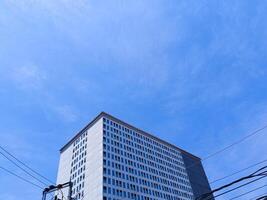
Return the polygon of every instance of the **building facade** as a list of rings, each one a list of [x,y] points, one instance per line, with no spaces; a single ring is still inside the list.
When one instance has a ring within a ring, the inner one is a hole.
[[[192,200],[201,195],[210,191],[210,186],[199,158],[173,145],[128,124],[106,113],[102,112],[60,150],[60,158],[57,182],[59,184],[71,181],[73,184],[72,193],[72,197],[78,200],[128,200],[132,199],[137,200]],[[63,191],[64,196],[67,197],[68,191]]]

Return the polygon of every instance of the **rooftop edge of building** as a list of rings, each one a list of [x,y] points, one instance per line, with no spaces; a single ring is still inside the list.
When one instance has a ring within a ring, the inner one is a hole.
[[[180,148],[175,145],[168,142],[140,129],[135,127],[134,126],[127,123],[105,112],[102,112],[99,114],[90,122],[80,131],[65,145],[60,149],[60,153],[61,153],[74,141],[86,130],[92,126],[100,119],[103,117],[106,117],[111,119],[114,120],[114,121],[124,125],[125,126],[143,134],[160,142],[170,147],[177,149],[183,153],[197,160],[201,160],[202,159]]]

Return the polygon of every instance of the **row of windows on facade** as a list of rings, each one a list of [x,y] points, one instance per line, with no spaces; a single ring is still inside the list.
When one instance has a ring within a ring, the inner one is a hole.
[[[131,156],[137,155],[142,156],[140,157],[151,159],[152,161],[156,161],[158,163],[166,165],[172,167],[170,168],[174,168],[178,165],[183,167],[183,159],[175,160],[174,159],[170,160],[166,159],[166,157],[160,156],[157,154],[151,152],[146,149],[142,150],[135,146],[134,143],[130,144],[130,145],[126,143],[127,144],[124,144],[120,142],[113,141],[112,139],[107,138],[105,138],[109,136],[104,136],[104,144],[110,144],[108,143],[112,144],[110,148],[113,148],[110,150],[115,151],[117,151],[117,153],[121,153],[120,151],[122,150],[129,151],[129,153],[134,154]],[[163,160],[164,158],[166,160]],[[104,146],[105,149],[105,145]],[[162,157],[163,159],[161,159]],[[119,148],[116,148],[117,147]]]
[[[179,158],[180,155],[181,157],[180,151],[176,150],[173,150],[177,153],[175,154],[174,154],[165,150],[160,147],[154,145],[137,138],[129,135],[126,133],[113,128],[109,128],[109,126],[105,126],[104,129],[106,131],[110,131],[119,135],[114,135],[114,138],[118,140],[121,138],[119,138],[120,136],[124,138],[130,140],[128,141],[133,141],[139,144],[143,147],[145,147],[153,149],[155,151],[157,151],[166,155],[170,157],[171,158],[175,158],[175,159]]]
[[[119,168],[119,169],[123,170],[118,163],[119,161],[123,164],[127,164],[142,170],[141,171],[140,173],[142,173],[142,171],[149,171],[154,174],[158,176],[162,176],[167,178],[167,179],[176,181],[184,184],[190,186],[189,182],[187,177],[186,170],[179,167],[177,172],[174,170],[165,166],[159,165],[161,166],[153,169],[153,166],[159,166],[158,163],[154,162],[154,164],[153,164],[146,159],[140,158],[128,153],[124,155],[127,157],[131,159],[127,160],[120,156],[114,155],[111,153],[106,153],[104,150],[104,157],[113,159],[113,161],[115,157],[116,165],[114,162],[115,167]],[[114,149],[114,152],[121,153],[115,149],[112,146],[110,149]],[[145,166],[143,163],[147,161],[149,165]],[[172,173],[172,175],[168,175],[166,172]],[[132,159],[133,159],[136,158],[136,160],[129,160]],[[105,148],[105,144],[104,145],[104,149],[109,149]],[[140,163],[137,162],[139,159]],[[163,172],[159,171],[161,170],[165,172]],[[108,161],[103,161],[107,162],[108,165]],[[108,145],[106,145],[106,147],[108,147]],[[181,179],[184,178],[185,180]]]
[[[71,169],[70,174],[71,172],[71,178],[74,184],[74,185],[79,182],[82,177],[82,175],[81,175],[85,170],[86,156],[87,152],[86,150],[87,146],[87,142],[86,133],[82,134],[76,141],[80,141],[78,142],[73,142],[77,145],[74,148],[73,154],[72,156]],[[84,174],[83,175],[84,177]],[[75,179],[76,178],[78,179]]]
[[[72,192],[75,196],[75,193],[81,193],[85,190],[82,189],[84,189],[85,173],[84,171],[80,176],[74,177],[71,178],[71,180],[73,183],[73,190]]]
[[[77,168],[78,166],[77,165],[72,168],[70,172],[71,173],[70,178],[71,176],[71,180],[75,181],[75,178],[78,178],[79,179],[80,175],[81,177],[83,172],[84,173],[85,172],[86,166],[84,165],[86,161],[86,159],[83,163],[83,165],[82,165],[78,168]],[[83,174],[83,175],[83,176],[85,175]]]
[[[72,174],[83,169],[82,167],[86,168],[85,167],[84,165],[86,162],[86,152],[84,155],[77,159],[74,159],[71,163],[71,174]]]
[[[138,200],[155,200],[159,199],[172,200],[183,200],[184,198],[189,199],[194,199],[193,195],[188,194],[183,192],[180,192],[176,194],[168,194],[161,192],[156,191],[152,191],[147,188],[143,188],[141,193],[141,191],[140,190],[140,194],[138,194],[134,192],[128,192],[124,190],[120,189],[110,188],[112,187],[103,186],[103,191],[104,195],[103,199],[108,199],[108,195],[109,196],[113,195],[114,196],[113,199],[117,199],[115,198],[114,197],[118,197],[131,199]],[[110,196],[109,199],[112,199]]]
[[[139,177],[140,178],[135,178],[129,175],[126,179],[127,181],[126,183],[123,179],[118,179],[120,177],[114,174],[112,178],[112,176],[108,177],[109,176],[104,176],[104,180],[102,181],[106,184],[109,184],[113,186],[121,187],[137,191],[138,193],[139,191],[138,187],[147,187],[152,188],[156,190],[165,191],[171,193],[176,193],[180,190],[182,191],[180,192],[185,192],[192,193],[192,192],[191,188],[183,186],[184,185],[178,184],[172,184],[172,182],[170,181],[159,183],[161,182],[153,182],[150,180],[146,180]],[[133,179],[133,183],[129,182],[130,179]],[[135,187],[133,189],[131,186],[131,185]],[[115,177],[117,178],[116,180]],[[134,185],[137,184],[139,185]]]
[[[106,146],[104,147],[105,151],[103,153],[105,158],[106,157],[109,158],[111,153],[111,156],[118,155],[121,157],[119,162],[123,164],[127,164],[134,167],[140,168],[144,170],[153,170],[151,169],[161,170],[166,172],[174,176],[181,175],[181,176],[186,178],[186,175],[185,175],[181,173],[185,173],[185,168],[184,170],[181,168],[173,168],[173,169],[169,167],[156,162],[152,158],[148,157],[147,156],[146,163],[145,163],[141,157],[135,156],[122,150],[113,147],[109,148],[106,148]],[[109,152],[105,152],[109,150],[107,149],[111,149],[110,150]],[[126,157],[124,158],[124,160],[122,156]],[[110,154],[108,153],[111,152]]]
[[[129,138],[132,140],[134,140],[133,135],[135,138],[136,139],[140,139],[144,141],[146,141],[146,143],[142,144],[146,146],[146,145],[150,146],[151,144],[154,146],[160,147],[162,149],[166,151],[165,154],[169,154],[171,153],[175,155],[179,155],[179,151],[178,153],[176,149],[171,148],[168,146],[164,144],[162,144],[162,141],[157,141],[157,139],[151,138],[153,136],[146,136],[143,134],[137,133],[137,131],[132,130],[109,119],[103,118],[104,124],[104,128],[110,126],[118,130],[119,131],[121,130],[125,132],[125,133],[129,133],[129,134],[125,136]]]
[[[80,162],[79,163],[79,164],[72,167],[70,172],[70,176],[72,180],[75,179],[75,178],[80,176],[80,174],[82,174],[85,170],[85,168],[86,158],[83,158],[85,159]]]
[[[183,160],[182,157],[178,157],[176,158],[177,159],[171,158],[161,153],[158,153],[158,152],[142,146],[134,142],[128,140],[121,137],[117,138],[118,137],[113,137],[116,135],[108,132],[104,132],[103,142],[104,142],[128,151],[135,154],[143,156],[145,156],[145,153],[143,152],[146,152],[150,154],[154,157],[156,157],[157,161],[165,164],[169,163],[171,164],[172,163],[176,165],[182,165]],[[107,137],[110,137],[111,138],[107,138]],[[105,135],[107,136],[106,138]]]
[[[73,150],[70,175],[71,179],[71,180],[73,183],[73,187],[72,194],[76,197],[74,198],[79,199],[83,197],[84,191],[84,187],[85,173],[86,165],[85,167],[86,160],[87,150],[86,152],[87,146],[87,132],[84,132],[84,133],[80,135],[78,139],[77,138],[73,144]]]
[[[84,198],[84,191],[80,191],[82,192],[78,192],[74,197],[75,200],[79,200]]]
[[[182,167],[184,167],[183,163],[179,163],[179,166],[167,162],[157,158],[157,157],[149,155],[149,154],[143,152],[139,153],[138,153],[137,149],[135,152],[137,153],[127,151],[130,149],[126,148],[122,149],[115,148],[117,147],[110,146],[107,144],[103,144],[103,149],[109,152],[111,152],[121,155],[119,156],[124,156],[132,160],[134,160],[144,164],[147,165],[160,169],[170,172],[174,172],[176,173],[178,171],[182,173],[186,173],[185,169]]]
[[[81,147],[85,148],[83,146],[85,145],[86,146],[85,142],[86,143],[87,142],[87,138],[83,140],[79,143],[79,144],[73,147],[73,153],[77,152],[78,153],[77,151],[82,151],[83,149]]]
[[[86,157],[85,157],[87,153],[86,152],[86,151],[83,153],[78,157],[74,159],[73,157],[73,161],[71,163],[71,167],[76,166],[74,165],[79,165],[79,166],[83,164],[85,161],[86,163]]]
[[[126,137],[129,135],[126,133],[121,131],[117,131],[116,129],[109,130],[108,125],[105,129],[104,127],[104,135],[106,134],[108,137],[110,133],[111,134],[110,136],[118,141],[122,141],[123,139],[128,142],[130,143],[128,144],[135,143],[137,146],[138,144],[140,148],[144,148],[151,149],[151,151],[155,152],[155,151],[160,153],[164,155],[164,156],[168,156],[170,159],[172,158],[176,160],[180,159],[182,158],[180,150],[177,149],[173,150],[177,153],[175,154],[171,153],[161,148],[147,142],[145,142],[140,139],[136,138],[132,136],[130,137]],[[113,133],[115,134],[112,134]]]
[[[75,150],[77,151],[73,151],[73,154],[72,159],[73,159],[79,155],[80,155],[80,153],[84,151],[87,147],[87,144],[84,144],[84,146],[80,146],[82,147],[77,150],[79,151]]]
[[[82,183],[78,185],[78,186],[73,188],[72,193],[72,197],[76,197],[73,199],[77,198],[78,199],[84,196],[84,189],[83,191],[84,187],[84,182],[82,182]]]
[[[154,181],[160,181],[161,178],[163,180],[161,181],[168,180],[180,183],[182,183],[186,185],[190,185],[188,179],[187,181],[187,176],[184,176],[182,173],[181,176],[173,176],[166,173],[157,169],[153,169],[149,167],[145,168],[139,167],[137,164],[137,168],[132,167],[128,166],[122,165],[118,163],[113,162],[109,160],[104,159],[103,164],[104,162],[104,166],[111,168],[116,169],[120,171],[134,175],[152,179],[152,178],[156,180]]]
[[[190,187],[191,186],[183,185],[182,183],[178,183],[171,181],[170,180],[157,177],[149,177],[149,179],[145,179],[141,177],[139,177],[133,176],[129,174],[125,174],[118,171],[112,170],[107,169],[106,171],[104,168],[104,175],[109,178],[116,178],[117,181],[122,182],[126,181],[130,183],[137,184],[149,187],[151,187],[158,190],[162,190],[162,188],[174,189],[178,189],[191,193],[192,191]],[[111,181],[111,179],[108,179],[108,181]]]
[[[109,139],[108,137],[110,137],[115,140],[110,140],[110,144],[113,146],[118,146],[121,148],[132,151],[132,153],[138,154],[138,152],[146,158],[147,157],[148,159],[146,159],[139,157],[141,162],[143,163],[147,161],[150,158],[159,157],[167,160],[168,162],[165,161],[160,159],[155,159],[156,163],[161,163],[170,166],[169,172],[171,172],[173,167],[174,168],[178,166],[177,165],[177,164],[183,167],[184,167],[183,162],[182,156],[178,150],[173,150],[177,152],[175,156],[167,151],[165,151],[161,149],[150,144],[147,144],[141,140],[137,138],[131,136],[113,128],[111,127],[105,126],[103,127],[107,130],[104,130],[104,136],[107,135],[107,138],[104,137],[104,141],[104,142],[109,143]],[[143,152],[137,150],[137,151],[133,152],[133,150],[129,148],[129,146],[138,147],[144,151],[146,151],[152,154],[154,156],[144,156]],[[176,176],[179,176],[186,179],[187,180],[180,179],[179,183],[180,182],[181,182],[186,185],[190,186],[187,176],[183,174],[179,173],[179,175],[177,172]],[[191,191],[191,188],[189,188],[179,184],[180,188],[187,191]],[[184,168],[178,167],[177,169],[186,174],[186,170]],[[119,134],[117,135],[112,133],[108,131],[108,129],[117,133]],[[116,149],[113,151],[121,155],[120,151]],[[119,135],[123,135],[125,137],[129,138],[129,140],[126,139],[119,136]],[[166,167],[162,166],[162,170],[166,171]],[[148,148],[146,148],[141,145],[139,144],[144,144],[142,145],[148,146]],[[154,153],[156,149],[157,150],[161,153],[155,153]],[[141,143],[137,144],[131,141],[135,141]],[[176,165],[171,165],[170,161],[171,162],[172,162],[176,164]],[[173,183],[172,185],[178,186],[177,183]],[[124,145],[120,142],[124,142],[128,145]],[[168,156],[161,154],[164,153],[168,155]],[[130,155],[130,157],[135,157],[131,155]],[[150,165],[151,167],[151,163],[148,162]],[[121,156],[116,156],[119,157]],[[166,182],[168,181],[167,179]]]
[[[71,179],[76,179],[74,178],[79,177],[80,174],[85,171],[86,166],[81,166],[80,169],[79,167],[77,171],[73,171],[75,170],[71,169]]]
[[[129,195],[130,197],[126,199],[139,200],[162,200],[164,199],[158,199],[157,197],[157,199],[152,197],[140,196],[138,196],[136,195],[132,193]],[[109,197],[103,196],[103,200],[122,200],[122,197],[117,198],[111,197]],[[173,200],[185,200],[185,199],[186,198],[175,197],[175,199]],[[170,200],[170,197],[169,197],[165,199],[164,200],[168,199],[166,200]],[[193,199],[194,198],[189,198],[189,199]],[[188,199],[187,197],[186,200],[189,200]]]
[[[78,178],[72,181],[73,185],[74,186],[82,182],[83,180],[84,182],[85,177],[85,173],[81,174],[81,175],[77,177]]]
[[[86,152],[87,147],[87,143],[85,142],[88,140],[83,139],[85,140],[81,140],[81,145],[79,145],[79,149],[77,149],[74,151],[73,152],[71,165],[72,169],[71,167],[71,173],[73,173],[78,169],[82,167],[86,162],[86,158],[87,150]]]
[[[87,134],[88,136],[87,131],[86,131],[80,135],[73,143],[73,146],[79,145],[78,144],[82,139],[86,138]],[[87,142],[87,139],[86,140]]]

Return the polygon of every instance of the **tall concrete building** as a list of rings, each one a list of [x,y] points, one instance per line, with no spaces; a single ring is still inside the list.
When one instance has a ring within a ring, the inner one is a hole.
[[[137,200],[192,200],[204,193],[209,192],[210,188],[207,178],[199,158],[169,143],[135,127],[116,118],[106,113],[102,112],[92,121],[68,142],[60,151],[60,158],[57,182],[58,184],[70,181],[73,183],[72,196],[79,200],[128,200],[132,199]],[[63,191],[66,198],[68,196],[67,191]]]

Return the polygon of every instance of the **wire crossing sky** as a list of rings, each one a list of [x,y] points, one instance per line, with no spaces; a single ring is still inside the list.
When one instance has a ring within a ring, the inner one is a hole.
[[[266,19],[267,2],[260,0],[227,1],[159,0],[133,1],[57,0],[1,0],[0,6],[0,56],[0,145],[31,167],[50,180],[55,181],[58,166],[59,150],[68,140],[101,111],[107,112],[203,158],[223,148],[265,125],[267,121],[267,24]],[[209,180],[221,178],[266,159],[267,130],[260,133],[212,157],[204,162]],[[24,199],[33,200],[40,199],[41,195],[39,190],[0,169],[0,199],[11,200]],[[232,192],[221,196],[217,199],[230,199],[266,184],[264,179]],[[0,166],[21,177],[35,183],[32,178],[1,156]],[[265,164],[261,164],[212,184],[213,188],[217,188],[254,171]],[[245,195],[247,199],[266,193],[266,187]]]

